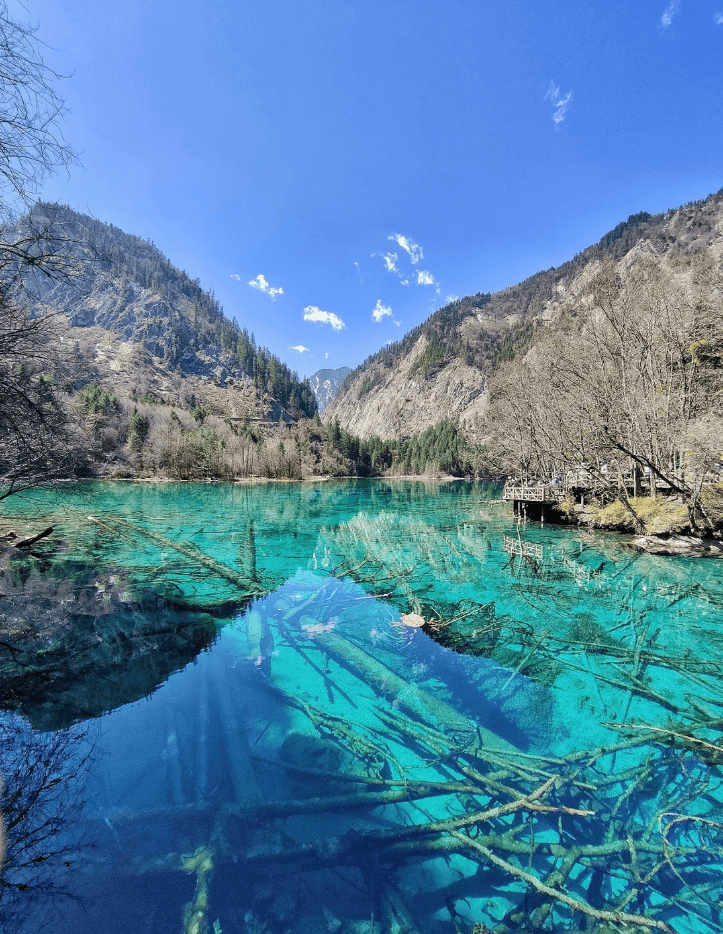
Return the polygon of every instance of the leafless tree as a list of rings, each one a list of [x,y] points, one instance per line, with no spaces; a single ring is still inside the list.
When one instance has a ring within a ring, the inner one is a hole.
[[[568,307],[554,327],[521,360],[500,371],[492,385],[492,425],[497,447],[506,451],[509,463],[535,474],[549,475],[584,463],[627,503],[626,486],[617,479],[632,468],[648,473],[654,493],[656,482],[677,492],[687,503],[693,527],[707,522],[700,499],[701,482],[714,470],[721,453],[720,371],[723,358],[723,321],[721,317],[721,276],[717,261],[710,254],[663,260],[659,257],[641,254],[627,268],[604,265]]]
[[[61,77],[44,63],[41,45],[36,36],[37,28],[11,19],[6,0],[0,0],[0,186],[3,191],[1,210],[5,220],[20,205],[24,209],[33,203],[46,176],[60,168],[67,168],[77,161],[76,154],[63,137],[61,125],[66,109],[65,103],[56,90],[57,81]]]
[[[29,312],[29,298],[36,277],[70,278],[78,272],[78,254],[72,242],[45,211],[33,209],[33,201],[47,175],[76,162],[76,155],[63,138],[61,125],[66,106],[56,90],[58,75],[45,65],[35,27],[12,19],[5,0],[0,0],[0,218],[4,223],[0,230],[0,499],[32,484],[66,474],[74,458],[71,427],[58,384],[59,357],[58,321],[51,310]],[[19,219],[19,211],[28,211]]]
[[[51,316],[31,318],[26,307],[21,307],[6,296],[0,295],[0,500],[38,483],[67,476],[77,464],[79,454],[77,433],[61,390],[56,384],[62,373],[56,341],[58,324]]]

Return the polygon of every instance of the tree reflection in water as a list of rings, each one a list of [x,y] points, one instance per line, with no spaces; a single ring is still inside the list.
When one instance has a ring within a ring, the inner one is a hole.
[[[86,728],[76,726],[62,731],[43,733],[34,731],[22,717],[3,713],[0,722],[0,768],[3,776],[2,811],[5,827],[5,859],[0,874],[0,919],[3,931],[17,930],[32,917],[35,930],[39,930],[39,913],[56,898],[67,894],[64,881],[74,869],[83,844],[74,825],[83,808],[85,779],[92,762],[92,748]]]

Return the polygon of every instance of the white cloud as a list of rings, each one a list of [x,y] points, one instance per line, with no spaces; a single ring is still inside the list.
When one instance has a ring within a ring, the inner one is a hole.
[[[328,359],[329,355],[329,352],[325,352],[325,359]]]
[[[309,351],[309,348],[303,345],[299,344],[300,345],[290,346],[288,349],[298,352],[300,354],[302,354]]]
[[[671,25],[674,16],[679,12],[680,6],[679,0],[671,0],[661,16],[660,24],[661,28],[666,29]]]
[[[385,317],[392,315],[392,308],[388,306],[383,305],[380,299],[377,299],[376,305],[371,314],[371,315],[375,322],[379,323]]]
[[[385,268],[388,272],[396,273],[398,270],[397,264],[398,258],[398,253],[388,253],[383,256]]]
[[[423,270],[419,270],[417,273],[417,284],[427,286],[438,285],[437,281],[434,277],[429,271]]]
[[[412,264],[416,265],[423,257],[423,248],[417,244],[412,240],[400,234],[393,234],[388,237],[388,239],[397,242],[399,246],[409,254]]]
[[[446,296],[446,302],[449,303],[455,302],[459,301],[459,296],[455,294],[451,294]]]
[[[364,277],[361,270],[359,263],[355,261],[354,265],[356,268],[358,280],[363,286],[365,283]]]
[[[241,281],[241,279],[240,275],[236,274],[232,274],[230,277],[235,280],[237,281]]]
[[[552,80],[545,95],[545,99],[549,99],[552,103],[554,108],[552,119],[557,127],[565,118],[568,110],[573,98],[572,91],[570,91],[563,97],[558,86]]]
[[[273,300],[278,295],[283,294],[283,288],[280,287],[276,288],[270,286],[270,285],[263,275],[264,274],[260,274],[254,279],[249,281],[248,285],[269,295]]]
[[[303,320],[313,322],[331,325],[333,329],[339,331],[345,328],[345,324],[336,314],[322,310],[315,306],[308,306],[304,309]]]
[[[717,25],[723,25],[723,13],[716,13],[718,14],[714,14],[714,20]]]
[[[410,283],[410,282],[409,278],[405,278],[400,280],[402,285],[404,286],[408,286]]]

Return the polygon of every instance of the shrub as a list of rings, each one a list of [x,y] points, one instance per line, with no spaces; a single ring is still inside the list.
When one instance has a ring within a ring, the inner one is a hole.
[[[210,413],[202,407],[197,405],[189,411],[191,415],[199,424],[203,424],[204,421]]]
[[[687,508],[676,500],[660,496],[631,498],[630,505],[648,533],[655,534],[671,534],[683,532],[689,528],[689,520]],[[592,512],[592,524],[597,527],[630,532],[636,532],[635,521],[630,512],[619,499],[602,508],[594,508]]]

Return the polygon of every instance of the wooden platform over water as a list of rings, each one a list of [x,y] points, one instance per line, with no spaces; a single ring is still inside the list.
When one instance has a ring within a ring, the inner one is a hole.
[[[504,490],[503,498],[509,501],[543,503],[560,503],[566,496],[564,489],[545,484],[533,483],[506,483]]]
[[[599,473],[586,467],[578,467],[556,477],[553,481],[540,479],[511,479],[506,482],[502,498],[513,503],[514,515],[538,520],[546,518],[546,507],[555,507],[569,497],[581,503],[588,499],[606,502],[624,487],[630,497],[642,495],[672,495],[675,489],[662,478],[652,478],[649,472],[607,474],[604,467]],[[719,477],[705,477],[703,483],[718,482]]]
[[[562,487],[541,483],[509,482],[505,485],[503,497],[505,501],[513,501],[513,511],[515,516],[523,516],[531,519],[544,520],[545,514],[545,507],[556,505],[565,498],[566,492]]]

